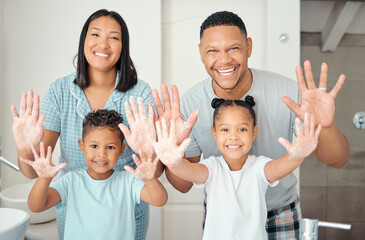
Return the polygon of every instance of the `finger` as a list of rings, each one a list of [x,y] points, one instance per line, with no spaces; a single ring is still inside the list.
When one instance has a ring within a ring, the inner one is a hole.
[[[310,122],[309,119],[309,114],[306,112],[304,115],[304,123],[303,134],[304,136],[308,136],[309,132],[309,126]]]
[[[288,140],[281,137],[279,139],[278,137],[278,142],[285,147],[285,148],[288,152],[291,146],[291,144]]]
[[[313,137],[314,136],[315,126],[315,120],[313,115],[310,115],[310,124],[309,129],[310,127],[309,132],[309,136]]]
[[[154,122],[154,111],[153,107],[151,103],[149,103],[147,104],[148,112],[148,122],[151,124],[155,123]]]
[[[337,95],[341,89],[345,81],[345,75],[343,74],[341,74],[336,84],[330,92],[329,94],[334,98],[336,98]]]
[[[322,128],[322,126],[320,123],[317,127],[316,131],[315,132],[315,137],[317,140],[319,136]]]
[[[134,176],[135,176],[136,172],[136,170],[131,167],[127,165],[126,166],[125,164],[124,169],[129,172]]]
[[[50,146],[48,146],[47,150],[47,154],[46,158],[49,162],[51,165],[52,159],[52,147]]]
[[[137,120],[141,119],[140,118],[138,111],[137,106],[136,104],[133,96],[132,95],[129,99],[131,107],[131,109],[135,119]]]
[[[122,132],[127,142],[129,142],[131,135],[131,133],[127,126],[121,123],[119,124],[118,125],[118,126]]]
[[[147,163],[152,163],[152,159],[153,151],[151,154],[150,150],[147,156]]]
[[[179,94],[178,89],[176,85],[173,85],[171,86],[172,94],[173,108],[174,112],[180,115],[181,115],[180,110],[180,105]]]
[[[40,156],[43,160],[44,159],[46,155],[45,152],[44,143],[42,142],[41,141],[39,150],[40,154]]]
[[[32,90],[28,90],[27,98],[27,102],[26,111],[25,110],[26,115],[31,115],[31,113],[33,106],[33,92]]]
[[[57,166],[56,167],[56,171],[59,172],[59,171],[67,166],[67,163],[62,163]]]
[[[33,167],[33,164],[35,162],[27,159],[25,159],[21,157],[19,157],[19,161],[20,160],[25,163]]]
[[[152,95],[154,103],[157,113],[157,118],[161,117],[163,114],[164,110],[161,102],[159,96],[158,91],[155,89],[152,90]]]
[[[34,97],[34,101],[33,108],[31,114],[31,115],[33,122],[37,122],[39,115],[39,104],[40,100],[39,99],[39,95],[37,95]]]
[[[171,108],[170,97],[168,89],[166,85],[165,84],[161,84],[161,88],[163,100],[163,102],[165,110],[170,110]]]
[[[169,138],[173,139],[173,142],[176,143],[176,133],[175,124],[175,120],[171,120],[170,129],[170,134]]]
[[[166,122],[164,118],[162,118],[162,137],[164,138],[168,138],[169,135],[168,134],[167,126]]]
[[[12,113],[13,119],[15,119],[19,117],[19,116],[17,112],[16,107],[13,105],[11,105],[11,109],[10,109]]]
[[[46,116],[47,115],[43,114],[38,118],[38,123],[37,123],[40,128],[43,129],[43,124]]]
[[[307,89],[304,78],[302,68],[299,66],[297,66],[296,69],[297,83],[298,81],[299,91],[301,92],[305,91]]]
[[[200,111],[196,109],[196,110],[193,111],[190,115],[187,121],[186,122],[188,128],[192,128],[196,122],[199,114],[200,112]]]
[[[309,89],[314,89],[316,88],[315,83],[313,77],[310,61],[306,60],[304,63],[304,68],[306,80],[308,88]]]
[[[296,137],[299,138],[302,136],[302,129],[301,124],[299,118],[297,118],[295,119],[296,129]]]
[[[132,157],[137,166],[139,166],[141,164],[141,160],[134,154],[133,153]]]
[[[128,102],[125,102],[124,105],[125,109],[125,113],[127,117],[127,121],[129,124],[130,125],[131,125],[136,121],[134,115],[132,113],[130,106]]]
[[[33,154],[35,158],[35,159],[39,159],[40,157],[34,145],[32,143],[31,145],[31,149]]]
[[[21,102],[19,115],[21,115],[21,116],[25,114],[26,110],[26,108],[27,104],[26,106],[27,93],[25,92],[22,93]]]
[[[298,104],[288,97],[287,96],[283,96],[281,99],[294,114],[301,119],[303,119],[303,116],[300,110],[300,108]]]
[[[322,63],[321,67],[321,71],[320,75],[319,84],[318,88],[321,89],[326,89],[327,87],[328,70],[328,67],[326,63]]]
[[[139,115],[141,119],[141,120],[145,120],[147,119],[146,114],[144,107],[143,102],[141,97],[138,97],[137,100],[138,105]]]
[[[156,155],[152,163],[154,164],[152,165],[157,165],[157,164],[159,160],[158,156]]]
[[[185,150],[188,146],[191,141],[191,138],[187,138],[187,140],[186,138],[178,148],[178,153],[180,154],[184,154]]]

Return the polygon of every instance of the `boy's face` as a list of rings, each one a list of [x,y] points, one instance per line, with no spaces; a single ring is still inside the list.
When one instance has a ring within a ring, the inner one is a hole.
[[[93,179],[97,180],[101,180],[106,179],[112,175],[114,166],[117,164],[118,159],[122,154],[125,147],[120,138],[120,133],[113,129],[109,127],[96,127],[90,130],[86,135],[83,140],[79,140],[79,145],[81,150],[85,156],[85,160],[88,166],[87,172]]]
[[[218,117],[215,121],[215,127],[212,127],[212,133],[217,145],[218,149],[222,153],[225,160],[228,164],[232,170],[239,170],[247,159],[248,153],[257,134],[258,129],[257,126],[253,126],[253,120],[250,115],[248,110],[240,107],[232,106],[223,108],[218,115]],[[234,169],[234,166],[238,166],[238,169]]]

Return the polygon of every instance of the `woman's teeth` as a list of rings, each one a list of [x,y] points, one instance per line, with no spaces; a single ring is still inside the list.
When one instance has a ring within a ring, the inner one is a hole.
[[[110,55],[107,54],[96,52],[95,55],[104,57],[108,57]]]

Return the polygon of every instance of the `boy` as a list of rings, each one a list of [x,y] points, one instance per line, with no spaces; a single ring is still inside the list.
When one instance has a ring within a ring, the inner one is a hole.
[[[52,157],[52,150],[49,146],[46,154],[43,142],[40,146],[40,156],[32,145],[35,161],[20,159],[32,166],[39,176],[29,195],[28,204],[31,211],[40,212],[55,206],[57,210],[67,208],[65,231],[64,239],[134,239],[135,227],[134,206],[141,200],[155,206],[163,206],[167,200],[167,193],[164,187],[154,175],[156,170],[158,158],[152,159],[152,151],[146,156],[140,154],[140,159],[133,155],[134,160],[137,166],[136,170],[126,166],[127,172],[115,172],[114,168],[125,147],[123,143],[124,137],[118,126],[123,120],[117,112],[103,109],[87,114],[83,123],[82,140],[78,141],[81,150],[85,156],[85,160],[88,166],[87,170],[72,171],[63,176],[49,187],[52,180],[57,174],[59,170],[65,167],[66,163],[55,166],[51,163]],[[133,175],[141,178],[136,179]]]

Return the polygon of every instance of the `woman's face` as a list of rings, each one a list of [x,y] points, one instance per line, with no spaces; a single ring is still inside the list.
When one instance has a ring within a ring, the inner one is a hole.
[[[85,41],[84,47],[84,51],[85,57],[88,63],[89,71],[94,70],[103,72],[107,72],[116,69],[116,64],[120,58],[122,47],[122,34],[121,27],[117,21],[111,17],[106,16],[102,16],[90,22],[86,36]]]

